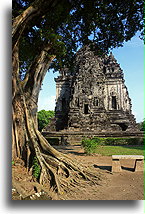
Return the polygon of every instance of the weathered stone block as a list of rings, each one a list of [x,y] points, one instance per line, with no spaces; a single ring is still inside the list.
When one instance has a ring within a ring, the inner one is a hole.
[[[144,169],[144,160],[140,159],[138,159],[135,161],[135,165],[134,170],[135,172],[139,171],[143,171]]]
[[[120,163],[120,160],[118,159],[113,159],[112,162],[112,172],[121,172],[122,170]]]
[[[128,131],[133,132],[138,130],[135,119],[131,111],[131,100],[129,96],[127,88],[124,83],[123,72],[116,60],[112,54],[108,55],[104,54],[100,56],[96,54],[97,50],[91,50],[90,46],[85,46],[77,52],[74,64],[74,71],[72,74],[66,67],[62,70],[59,77],[55,78],[56,84],[56,106],[55,110],[56,124],[56,129],[57,131],[66,129],[74,131],[79,130],[86,131],[90,131],[90,130],[99,132],[104,131]]]

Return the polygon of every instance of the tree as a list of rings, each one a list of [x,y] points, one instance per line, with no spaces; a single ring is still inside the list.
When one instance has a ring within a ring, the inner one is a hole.
[[[143,29],[143,0],[120,0],[116,1],[112,0],[107,1],[103,0],[90,1],[86,0],[61,0],[16,0],[13,4],[12,48],[12,64],[13,68],[12,75],[12,109],[13,115],[12,138],[12,155],[13,159],[19,158],[24,160],[26,167],[30,169],[32,165],[32,157],[36,157],[41,168],[39,183],[44,185],[46,183],[60,194],[61,189],[70,184],[73,184],[81,178],[91,180],[91,178],[95,179],[96,177],[65,155],[54,149],[46,140],[37,129],[36,115],[37,111],[37,103],[40,89],[47,70],[51,67],[55,69],[60,69],[66,66],[72,69],[76,50],[80,47],[86,44],[92,44],[99,53],[106,52],[111,48],[122,46],[124,41],[128,41],[139,30]]]
[[[139,130],[141,131],[145,131],[145,118],[142,122],[138,123]]]
[[[50,111],[42,110],[40,111],[39,111],[37,115],[38,119],[38,130],[41,131],[42,131],[42,129],[48,125],[50,121],[51,118],[54,117],[54,111],[48,110]]]

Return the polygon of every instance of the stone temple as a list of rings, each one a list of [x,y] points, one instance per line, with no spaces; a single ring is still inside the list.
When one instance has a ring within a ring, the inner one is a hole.
[[[110,52],[110,55],[98,55],[93,51],[92,51],[89,46],[85,46],[77,52],[75,61],[74,72],[71,72],[67,69],[65,69],[61,72],[59,77],[55,78],[56,84],[56,97],[55,120],[55,127],[57,132],[62,130],[75,132],[84,131],[102,132],[119,131],[126,131],[133,132],[138,130],[136,122],[131,110],[131,99],[130,99],[123,75],[123,72],[113,55]]]

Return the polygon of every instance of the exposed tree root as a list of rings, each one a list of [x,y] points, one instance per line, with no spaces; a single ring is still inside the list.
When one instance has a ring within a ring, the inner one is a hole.
[[[17,190],[22,197],[23,198],[25,198],[35,193],[35,192],[39,192],[43,191],[47,193],[53,201],[54,200],[61,200],[65,199],[65,191],[71,191],[72,187],[81,187],[85,185],[84,181],[94,184],[94,185],[98,183],[99,178],[91,172],[90,171],[89,169],[84,167],[75,161],[74,161],[69,157],[61,153],[61,158],[55,158],[49,155],[47,155],[41,152],[39,152],[37,156],[39,162],[41,167],[41,171],[39,179],[39,181],[37,182],[29,181],[31,182],[25,181],[21,181],[21,182],[13,180],[13,185]],[[27,185],[31,186],[30,191],[27,190]],[[26,191],[25,189],[26,186]]]
[[[52,147],[36,128],[35,122],[28,109],[25,100],[23,96],[23,101],[22,105],[24,114],[22,114],[25,120],[25,126],[23,126],[23,131],[25,136],[25,143],[19,144],[23,146],[20,151],[24,151],[25,157],[24,159],[27,170],[30,171],[32,170],[32,160],[30,163],[30,159],[36,157],[41,168],[40,175],[38,181],[40,186],[33,183],[33,188],[37,186],[38,188],[34,188],[38,191],[42,190],[49,193],[50,197],[56,198],[55,193],[57,194],[60,199],[64,194],[65,189],[71,189],[72,186],[77,186],[81,185],[82,180],[88,181],[94,184],[96,184],[99,178],[94,174],[87,168],[83,166],[79,163],[73,160],[68,156],[58,151]],[[20,193],[23,197],[30,194],[25,192],[19,182],[17,185],[15,181],[15,185]],[[18,136],[17,142],[19,142],[24,139],[24,138],[18,138],[22,136],[16,132],[19,130],[16,123],[13,130],[14,136]],[[17,155],[21,152],[16,152]],[[18,157],[21,158],[23,157]]]
[[[49,154],[49,150],[48,149],[48,154],[46,154],[40,151],[38,152],[37,150],[37,157],[41,167],[41,172],[39,182],[44,185],[48,183],[51,188],[60,195],[63,193],[65,188],[71,188],[72,185],[75,186],[81,185],[81,181],[84,180],[89,181],[95,184],[98,180],[98,177],[92,173],[91,172],[87,167],[87,169],[69,157],[55,150],[55,154]],[[43,143],[43,141],[40,142]]]
[[[71,188],[71,186],[80,185],[82,179],[85,180],[96,183],[98,178],[86,168],[82,166],[78,163],[66,155],[63,154],[54,149],[46,140],[37,129],[36,125],[36,121],[37,105],[38,97],[42,82],[50,64],[55,57],[52,53],[53,49],[53,45],[45,41],[29,68],[23,80],[20,78],[19,47],[19,42],[24,31],[34,18],[40,15],[40,13],[44,14],[44,8],[42,11],[38,10],[38,6],[33,8],[35,5],[29,7],[20,15],[14,19],[13,24],[13,71],[12,85],[13,91],[12,97],[13,113],[12,140],[12,157],[14,161],[17,157],[25,162],[26,172],[29,173],[32,171],[32,161],[34,157],[36,157],[41,168],[40,175],[38,179],[39,185],[35,183],[31,183],[34,181],[28,181],[22,184],[22,180],[13,179],[13,184],[17,189],[19,193],[25,197],[33,192],[34,192],[34,186],[39,192],[41,188],[42,189],[50,194],[54,198],[54,193],[57,193],[60,197],[66,188]],[[26,191],[25,187],[30,182],[32,186],[28,192]],[[54,9],[54,4],[53,4],[48,1],[47,5]],[[56,1],[56,6],[59,5],[59,1]],[[42,5],[44,6],[44,1],[41,1]],[[37,0],[35,3],[38,4]]]

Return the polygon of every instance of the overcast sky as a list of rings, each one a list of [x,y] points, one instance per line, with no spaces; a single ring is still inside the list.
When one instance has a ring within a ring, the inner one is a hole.
[[[143,43],[139,38],[138,36],[134,36],[129,42],[125,43],[123,47],[117,48],[112,51],[114,55],[124,72],[125,83],[128,89],[130,98],[131,98],[132,104],[132,111],[136,118],[137,122],[138,122],[142,121],[144,117],[143,110],[143,82],[144,78],[143,73]],[[41,109],[50,110],[54,110],[55,106],[55,93],[56,93],[54,77],[57,77],[58,73],[53,74],[53,72],[52,71],[47,73],[43,83],[42,89],[40,93],[38,104],[38,111],[43,110]]]

